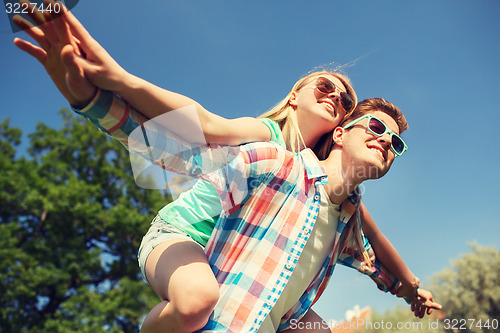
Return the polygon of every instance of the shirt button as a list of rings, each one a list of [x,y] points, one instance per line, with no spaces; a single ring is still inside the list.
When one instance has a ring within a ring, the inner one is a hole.
[[[315,195],[314,198],[314,200],[318,201],[320,197],[318,196],[320,195]]]

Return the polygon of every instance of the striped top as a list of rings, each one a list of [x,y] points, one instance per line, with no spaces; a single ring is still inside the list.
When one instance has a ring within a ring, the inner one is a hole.
[[[220,196],[223,212],[205,249],[211,267],[220,286],[220,298],[203,332],[256,332],[276,302],[287,283],[316,222],[321,200],[320,184],[326,184],[328,180],[315,155],[308,148],[295,155],[272,142],[252,143],[236,147],[205,145],[200,123],[188,115],[196,115],[195,106],[184,108],[185,124],[175,123],[174,134],[165,128],[173,124],[167,120],[158,118],[148,121],[111,92],[101,91],[85,109],[75,111],[84,116],[106,133],[118,140],[130,150],[140,154],[164,168],[178,173],[197,177],[213,184]],[[279,330],[287,329],[292,319],[299,320],[317,300],[324,290],[337,262],[356,269],[372,278],[381,290],[396,292],[399,282],[376,259],[370,246],[361,233],[357,208],[360,198],[354,193],[341,204],[341,210],[333,245],[321,268],[300,299],[282,319]],[[190,141],[182,140],[182,136],[189,137]]]

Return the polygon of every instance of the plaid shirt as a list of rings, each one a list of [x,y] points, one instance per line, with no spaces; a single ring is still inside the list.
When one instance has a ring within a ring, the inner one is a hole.
[[[203,332],[256,332],[280,296],[292,273],[317,219],[321,200],[319,186],[327,183],[327,177],[314,154],[308,148],[297,154],[286,151],[274,143],[252,143],[236,147],[200,145],[193,145],[167,133],[157,122],[149,121],[116,96],[106,91],[100,91],[92,103],[84,109],[75,111],[87,118],[107,134],[118,140],[130,150],[137,152],[168,170],[200,178],[212,183],[220,194],[223,212],[205,249],[210,264],[220,286],[220,299]],[[372,278],[381,290],[395,293],[399,282],[376,259],[370,245],[361,233],[357,208],[360,198],[354,193],[341,204],[341,212],[335,236],[334,245],[318,273],[298,302],[282,319],[279,331],[288,328],[292,319],[300,319],[318,299],[324,290],[337,262],[356,269]]]

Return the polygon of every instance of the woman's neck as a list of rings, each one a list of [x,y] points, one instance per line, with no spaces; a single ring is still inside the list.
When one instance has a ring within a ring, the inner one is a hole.
[[[316,145],[320,139],[323,134],[322,133],[317,127],[318,126],[314,126],[311,124],[305,124],[305,122],[299,122],[298,126],[306,147],[312,149],[314,149]]]

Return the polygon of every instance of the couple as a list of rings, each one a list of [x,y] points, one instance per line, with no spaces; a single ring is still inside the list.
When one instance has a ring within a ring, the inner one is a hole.
[[[357,99],[348,79],[338,73],[322,72],[313,73],[298,81],[285,99],[260,119],[244,118],[229,120],[214,115],[189,98],[156,87],[125,72],[85,30],[70,13],[35,28],[18,16],[15,20],[41,47],[16,39],[15,44],[41,62],[60,91],[78,112],[125,145],[173,171],[197,176],[204,180],[175,202],[162,209],[144,238],[139,255],[141,270],[152,287],[163,300],[148,315],[143,325],[143,331],[191,332],[202,328],[206,331],[259,332],[283,331],[289,328],[291,320],[320,324],[322,319],[309,308],[319,298],[337,262],[357,269],[373,278],[380,288],[410,299],[416,316],[441,306],[433,302],[431,294],[418,288],[418,280],[408,269],[361,204],[355,190],[362,181],[382,177],[389,169],[394,159],[407,149],[399,135],[408,125],[397,107],[381,99],[364,100],[354,109]],[[162,113],[193,105],[206,141],[235,145],[253,141],[274,141],[278,143],[253,143],[235,148],[208,146],[192,149],[187,142],[179,142],[156,122],[149,121]],[[223,166],[208,158],[215,153],[227,156],[227,165]],[[39,25],[48,18],[34,10],[30,16]],[[147,140],[134,140],[137,130],[147,136]],[[313,149],[319,160],[306,147]]]

